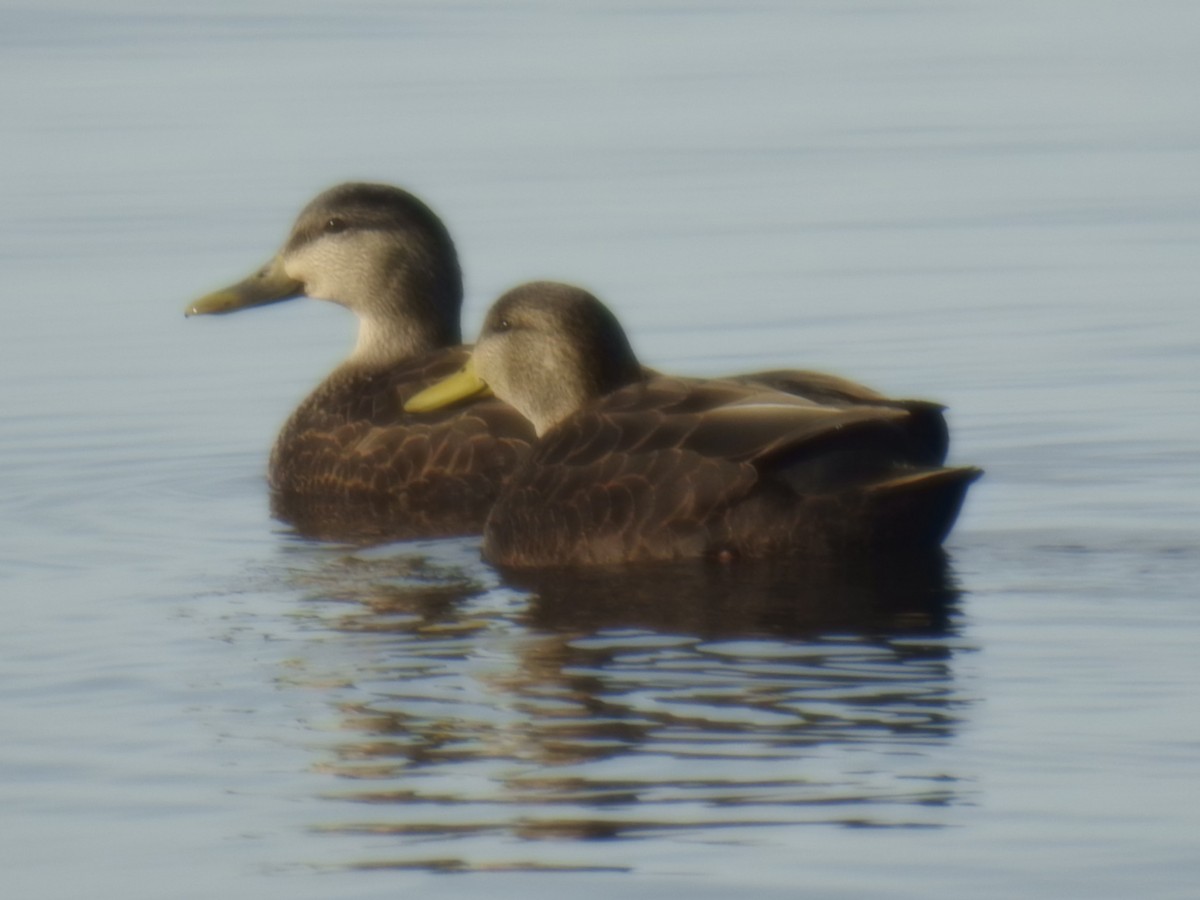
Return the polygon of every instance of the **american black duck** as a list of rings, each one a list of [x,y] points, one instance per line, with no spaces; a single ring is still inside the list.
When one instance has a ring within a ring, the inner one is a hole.
[[[355,312],[360,322],[353,352],[291,414],[274,444],[268,470],[273,513],[306,537],[357,542],[478,533],[504,479],[515,467],[534,436],[530,422],[496,399],[461,405],[434,417],[408,415],[402,405],[413,393],[462,367],[469,352],[461,347],[462,278],[454,244],[440,219],[413,194],[385,184],[347,183],[320,194],[301,211],[281,250],[252,276],[188,304],[186,315],[226,313],[303,296],[335,302]]]
[[[843,397],[826,404],[776,388],[765,375],[736,379],[702,380],[662,376],[642,369],[615,317],[598,299],[575,287],[539,281],[508,291],[490,310],[468,365],[458,374],[408,400],[412,412],[436,411],[463,398],[494,392],[533,422],[539,440],[503,489],[484,526],[484,556],[494,563],[516,567],[600,564],[710,557],[723,560],[798,555],[826,558],[846,554],[922,551],[939,545],[955,521],[968,486],[982,473],[974,467],[941,467],[944,442],[931,437],[931,416],[941,423],[940,406]],[[791,374],[777,373],[785,389]]]

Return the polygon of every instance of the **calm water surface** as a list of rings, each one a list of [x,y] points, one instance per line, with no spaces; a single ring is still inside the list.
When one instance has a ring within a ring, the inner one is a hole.
[[[425,889],[438,896],[1193,897],[1200,877],[1200,719],[1195,712],[1200,634],[1200,311],[1200,104],[1199,9],[1185,3],[665,3],[465,5],[220,1],[193,13],[127,0],[100,7],[7,2],[0,10],[0,252],[7,290],[0,325],[0,575],[8,624],[0,635],[0,865],[14,897],[378,897]],[[308,301],[185,324],[183,302],[248,271],[274,250],[300,206],[319,189],[350,177],[402,182],[443,214],[465,259],[468,333],[498,292],[530,276],[577,280],[612,302],[647,364],[699,374],[788,364],[830,369],[901,395],[930,396],[951,405],[955,460],[986,467],[942,559],[844,575],[777,566],[723,573],[691,568],[518,582],[480,563],[476,540],[355,548],[301,542],[268,518],[263,473],[270,441],[288,411],[347,348],[354,328],[343,311]]]

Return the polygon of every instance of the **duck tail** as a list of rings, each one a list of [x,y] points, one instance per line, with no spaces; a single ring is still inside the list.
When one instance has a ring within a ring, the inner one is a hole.
[[[878,545],[935,547],[942,542],[955,523],[970,485],[984,474],[981,468],[970,466],[916,470],[893,476],[863,487],[863,497],[870,512],[868,518],[874,525],[874,543]]]

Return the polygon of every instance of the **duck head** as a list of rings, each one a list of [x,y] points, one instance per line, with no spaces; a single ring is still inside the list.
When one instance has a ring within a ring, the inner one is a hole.
[[[470,360],[464,370],[409,399],[405,409],[415,413],[438,408],[466,397],[492,392],[532,422],[539,436],[594,399],[642,378],[642,370],[623,329],[611,311],[592,294],[571,285],[542,281],[522,285],[504,294],[489,310]]]
[[[452,239],[440,219],[418,198],[399,188],[384,184],[346,183],[322,192],[301,211],[281,249],[265,264],[248,277],[191,302],[184,311],[187,316],[228,313],[305,296],[336,303],[353,311],[360,321],[358,341],[351,359],[366,362],[383,362],[462,342],[459,321],[463,295],[461,271]]]

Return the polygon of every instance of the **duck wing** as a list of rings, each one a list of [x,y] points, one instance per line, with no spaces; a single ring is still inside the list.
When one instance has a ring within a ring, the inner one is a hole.
[[[759,386],[804,398],[819,404],[838,407],[857,406],[881,406],[905,410],[911,414],[904,427],[911,444],[910,451],[926,465],[934,466],[944,464],[949,448],[949,433],[945,418],[945,407],[935,402],[923,400],[890,398],[864,385],[832,374],[807,370],[786,370],[780,369],[734,375],[728,379],[742,384]]]

